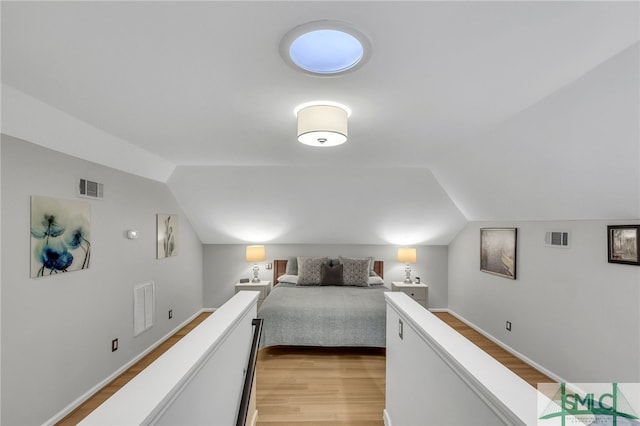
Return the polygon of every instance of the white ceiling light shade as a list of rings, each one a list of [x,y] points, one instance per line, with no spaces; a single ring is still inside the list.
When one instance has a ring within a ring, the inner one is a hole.
[[[365,35],[348,24],[337,21],[324,20],[311,22],[296,27],[287,33],[283,38],[280,45],[280,53],[284,60],[294,68],[313,75],[322,76],[335,76],[356,70],[367,62],[371,54],[371,43]]]
[[[348,135],[348,117],[351,111],[343,105],[332,102],[314,102],[298,106],[295,111],[298,122],[298,141],[309,146],[326,147],[336,146],[346,142]]]

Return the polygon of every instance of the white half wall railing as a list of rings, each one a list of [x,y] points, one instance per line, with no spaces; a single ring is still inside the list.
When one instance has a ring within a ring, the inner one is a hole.
[[[537,390],[406,295],[399,292],[390,292],[385,295],[387,304],[386,365],[386,406],[384,412],[385,426],[428,425],[537,425],[537,407],[539,394]]]
[[[177,425],[202,424],[228,426],[236,423],[253,335],[252,319],[256,317],[259,292],[246,291],[237,294],[101,405],[82,421],[81,425]],[[248,415],[255,420],[257,412]]]

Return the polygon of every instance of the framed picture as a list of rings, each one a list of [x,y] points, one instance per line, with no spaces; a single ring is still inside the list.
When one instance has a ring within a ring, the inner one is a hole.
[[[178,215],[172,214],[157,214],[157,258],[160,259],[175,256],[178,254],[178,244],[179,226]]]
[[[611,225],[607,227],[608,231],[608,263],[618,263],[634,265],[640,265],[639,252],[639,235],[640,225]]]
[[[516,266],[517,228],[480,228],[480,271],[489,273],[511,279],[516,279]]]
[[[30,226],[31,248],[31,278],[42,277],[89,268],[91,257],[91,246],[90,219],[91,207],[89,203],[84,201],[59,199],[41,196],[31,196],[31,219]]]

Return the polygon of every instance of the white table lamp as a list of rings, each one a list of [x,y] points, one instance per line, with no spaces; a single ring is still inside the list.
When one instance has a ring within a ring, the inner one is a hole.
[[[246,262],[254,262],[253,271],[254,276],[252,280],[253,283],[258,283],[262,280],[258,277],[259,272],[259,268],[257,262],[266,261],[266,256],[265,247],[261,245],[256,245],[252,246],[246,246]]]
[[[398,248],[397,255],[397,261],[406,264],[405,271],[405,278],[404,283],[412,283],[411,276],[410,278],[411,270],[410,263],[416,263],[417,259],[416,248]]]

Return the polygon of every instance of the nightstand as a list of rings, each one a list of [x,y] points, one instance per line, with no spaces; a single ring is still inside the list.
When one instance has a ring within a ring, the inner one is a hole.
[[[423,283],[412,283],[396,282],[392,282],[392,291],[397,292],[403,292],[412,298],[417,302],[426,308],[428,307],[428,285]]]
[[[257,303],[257,307],[259,308],[271,289],[271,281],[262,281],[258,283],[249,282],[247,283],[239,283],[239,282],[235,284],[235,293],[238,293],[240,291],[259,291],[260,293],[259,298]]]

